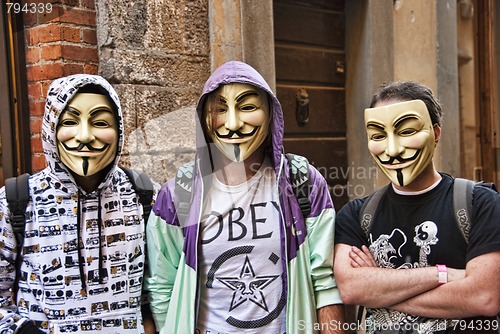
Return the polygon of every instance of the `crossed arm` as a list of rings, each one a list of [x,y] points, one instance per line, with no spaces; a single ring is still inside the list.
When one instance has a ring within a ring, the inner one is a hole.
[[[335,249],[335,275],[343,301],[347,304],[355,304],[373,308],[388,308],[419,316],[437,318],[460,318],[476,316],[496,316],[500,311],[500,285],[497,280],[500,275],[500,252],[489,253],[476,257],[468,262],[465,270],[448,268],[448,283],[438,286],[438,272],[436,267],[430,267],[410,269],[390,269],[377,267],[374,259],[366,246],[361,249],[345,244],[336,244]]]

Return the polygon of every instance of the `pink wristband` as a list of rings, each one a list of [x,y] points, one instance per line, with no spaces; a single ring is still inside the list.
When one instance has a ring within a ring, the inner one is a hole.
[[[447,269],[446,265],[439,264],[437,265],[438,271],[438,280],[439,286],[448,282],[448,276]]]

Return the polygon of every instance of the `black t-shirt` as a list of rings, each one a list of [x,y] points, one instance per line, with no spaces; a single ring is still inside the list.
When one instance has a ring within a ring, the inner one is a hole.
[[[336,220],[335,244],[342,243],[359,247],[364,244],[369,247],[380,267],[391,268],[414,268],[444,264],[452,268],[464,269],[468,260],[480,255],[500,250],[500,196],[490,189],[480,186],[474,186],[471,219],[471,226],[468,246],[461,233],[453,211],[453,178],[442,173],[442,180],[436,187],[425,193],[417,195],[401,195],[394,192],[392,186],[388,187],[380,202],[372,222],[368,239],[360,225],[359,212],[367,197],[352,200],[339,211]],[[375,310],[370,310],[370,314],[376,313],[379,319],[386,318]],[[416,318],[410,321],[421,322],[425,319]]]

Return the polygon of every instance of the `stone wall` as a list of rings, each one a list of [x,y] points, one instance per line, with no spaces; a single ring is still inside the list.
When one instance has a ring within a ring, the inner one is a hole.
[[[172,0],[140,1],[118,0],[112,1],[96,0],[97,20],[97,36],[99,55],[99,74],[111,82],[120,96],[125,122],[126,141],[122,164],[146,171],[153,179],[161,183],[174,176],[176,167],[194,157],[195,145],[194,134],[195,124],[194,109],[204,83],[210,74],[208,4],[206,0]]]

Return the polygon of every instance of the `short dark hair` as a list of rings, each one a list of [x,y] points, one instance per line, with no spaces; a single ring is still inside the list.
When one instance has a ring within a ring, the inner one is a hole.
[[[370,106],[372,109],[375,105],[375,104],[382,101],[395,100],[411,101],[412,100],[422,100],[425,104],[427,108],[433,125],[441,126],[443,116],[442,107],[430,88],[422,84],[412,81],[404,81],[398,82],[391,82],[382,84],[372,98]]]

